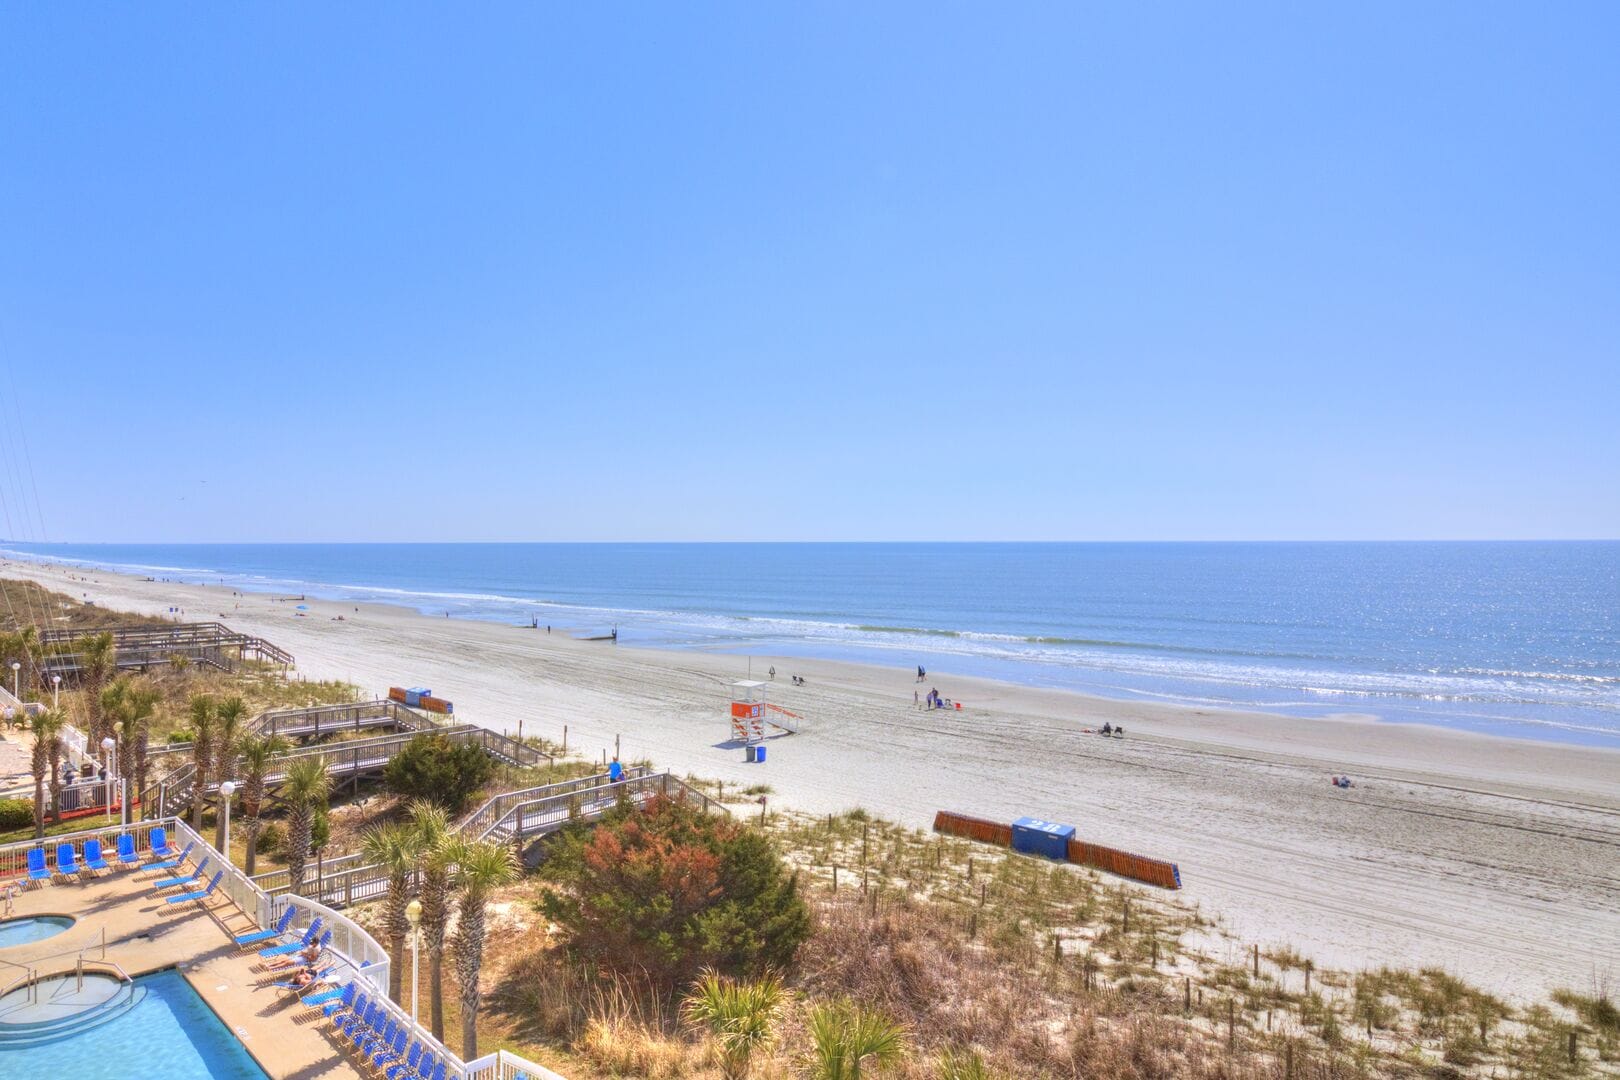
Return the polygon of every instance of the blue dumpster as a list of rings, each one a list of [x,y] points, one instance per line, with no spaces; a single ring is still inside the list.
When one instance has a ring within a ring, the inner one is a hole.
[[[1066,862],[1068,855],[1068,843],[1076,831],[1073,826],[1050,822],[1031,817],[1021,817],[1012,824],[1012,846],[1015,851],[1039,855]]]

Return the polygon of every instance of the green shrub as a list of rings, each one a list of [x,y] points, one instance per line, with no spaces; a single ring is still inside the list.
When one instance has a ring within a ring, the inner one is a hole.
[[[192,742],[194,739],[194,734],[191,729],[186,728],[174,729],[169,733],[166,740],[168,744],[183,744]]]
[[[643,975],[670,990],[687,984],[703,967],[746,978],[772,970],[787,971],[810,930],[810,915],[797,884],[767,836],[734,820],[658,798],[642,812],[625,802],[594,827],[573,825],[553,844],[545,864],[548,874],[572,895],[549,892],[541,904],[545,914],[561,927],[565,943],[578,958],[626,974]]]
[[[469,743],[453,743],[442,734],[422,734],[415,737],[387,763],[384,775],[385,786],[393,793],[410,798],[427,799],[453,812],[461,810],[472,796],[488,782],[494,773],[494,763],[479,746]]]
[[[21,799],[0,799],[0,831],[8,831],[33,826],[33,804],[31,800]]]
[[[257,841],[256,850],[258,854],[274,857],[282,852],[285,847],[287,836],[286,826],[280,821],[269,821],[264,823]]]

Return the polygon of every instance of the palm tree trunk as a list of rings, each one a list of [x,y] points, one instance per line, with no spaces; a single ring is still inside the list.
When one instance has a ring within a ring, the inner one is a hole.
[[[311,841],[313,810],[308,805],[294,805],[289,816],[289,836],[287,860],[291,892],[302,894],[307,856]]]
[[[462,1056],[465,1061],[477,1058],[477,1018],[480,1001],[479,982],[486,929],[484,898],[480,895],[464,894],[461,906],[461,920],[457,938],[455,953],[457,976],[461,991],[462,1021]]]
[[[444,1035],[444,1018],[442,984],[442,949],[436,949],[429,952],[431,1016],[431,1029],[434,1037],[442,1042]]]
[[[44,835],[44,821],[45,815],[44,792],[45,783],[44,776],[36,771],[35,778],[34,821],[34,839],[42,839]]]
[[[247,843],[245,860],[244,873],[249,877],[255,876],[256,868],[256,846],[261,827],[261,820],[256,814],[248,818],[246,824]]]

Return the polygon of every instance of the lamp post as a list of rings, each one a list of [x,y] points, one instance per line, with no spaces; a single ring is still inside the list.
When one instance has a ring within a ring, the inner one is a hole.
[[[231,862],[230,843],[230,815],[231,799],[236,789],[236,783],[230,779],[221,783],[218,790],[221,798],[221,815],[220,838],[222,845],[220,850],[227,863]]]
[[[10,665],[14,676],[14,685],[13,696],[20,700],[20,669],[21,665],[19,661],[12,661]]]
[[[115,739],[111,736],[105,736],[100,744],[104,752],[103,769],[105,776],[104,788],[108,814],[109,824],[111,819],[111,784],[113,776],[113,752],[116,745]]]
[[[412,984],[411,995],[413,1024],[417,1023],[418,1013],[419,930],[422,905],[419,899],[412,899],[406,908],[406,915],[411,928],[412,962]]]
[[[61,680],[61,675],[52,675],[53,691],[53,711],[59,707],[59,691]]]

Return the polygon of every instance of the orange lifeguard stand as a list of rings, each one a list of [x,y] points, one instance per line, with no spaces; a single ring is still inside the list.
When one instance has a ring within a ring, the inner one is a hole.
[[[765,683],[757,681],[737,681],[732,684],[732,700],[730,706],[730,715],[732,738],[746,745],[762,741],[767,708],[765,700]]]

